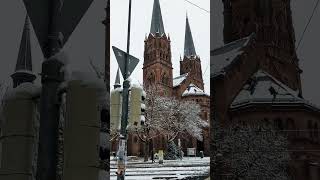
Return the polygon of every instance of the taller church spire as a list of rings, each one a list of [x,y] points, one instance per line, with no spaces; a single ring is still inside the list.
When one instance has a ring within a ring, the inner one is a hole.
[[[18,56],[16,64],[15,71],[11,76],[13,80],[13,86],[15,87],[22,83],[27,82],[33,82],[36,78],[36,77],[32,72],[32,57],[31,52],[30,33],[30,25],[29,18],[30,17],[26,16],[25,21],[20,47]]]
[[[148,89],[153,86],[156,86],[160,94],[171,96],[172,94],[173,80],[171,56],[171,51],[170,38],[165,35],[164,27],[162,17],[160,5],[159,0],[154,0],[152,16],[151,27],[150,32],[148,36],[145,40],[144,53],[143,78],[144,88]]]
[[[165,34],[165,32],[162,17],[160,4],[159,0],[154,0],[153,9],[151,25],[150,32],[151,34],[156,35],[158,32],[160,36],[161,35]]]
[[[186,16],[186,20],[185,37],[184,52],[184,56],[190,57],[191,56],[196,56],[196,53],[194,44],[192,35],[191,30],[189,23],[188,16]]]

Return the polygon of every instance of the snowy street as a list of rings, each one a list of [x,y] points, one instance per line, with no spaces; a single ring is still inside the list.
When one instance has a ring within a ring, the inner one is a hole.
[[[183,179],[188,177],[208,177],[209,175],[210,158],[206,157],[202,159],[199,157],[184,157],[184,160],[164,160],[164,164],[160,165],[157,161],[155,163],[151,163],[151,161],[143,162],[143,159],[134,159],[136,160],[131,159],[127,164],[126,176],[126,180],[138,180],[167,179],[174,180]],[[111,161],[110,168],[111,180],[116,180],[116,161]],[[202,178],[200,179],[206,179]]]

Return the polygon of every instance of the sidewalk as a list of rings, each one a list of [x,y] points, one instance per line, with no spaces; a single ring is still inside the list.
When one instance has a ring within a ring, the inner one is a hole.
[[[204,176],[208,177],[210,165],[210,158],[206,157],[202,159],[199,157],[186,157],[182,160],[165,160],[163,164],[160,164],[156,161],[155,163],[151,163],[151,161],[143,162],[143,158],[133,160],[133,159],[129,160],[127,164],[126,176],[126,180],[146,180],[159,179],[157,180],[166,179],[174,180],[183,179],[189,177],[193,177]],[[114,160],[110,162],[110,170],[111,180],[116,180],[116,161]]]

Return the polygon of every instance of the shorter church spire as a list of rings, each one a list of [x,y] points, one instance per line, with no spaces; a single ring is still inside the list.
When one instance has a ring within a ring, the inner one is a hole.
[[[192,35],[190,26],[188,18],[188,16],[186,16],[186,22],[185,37],[184,52],[184,56],[190,57],[188,56],[196,56],[196,52],[195,49]]]
[[[157,33],[161,36],[161,35],[165,34],[163,22],[162,17],[160,4],[159,0],[154,0],[153,9],[151,25],[150,33],[154,35],[158,34]]]
[[[120,78],[119,68],[118,68],[115,81],[114,88],[115,89],[121,87]]]
[[[26,16],[25,21],[20,47],[17,61],[14,74],[11,76],[13,80],[14,87],[15,87],[22,83],[26,82],[30,82],[32,83],[36,78],[36,77],[32,72],[32,57],[31,52],[30,33],[30,25],[29,18],[30,17]]]

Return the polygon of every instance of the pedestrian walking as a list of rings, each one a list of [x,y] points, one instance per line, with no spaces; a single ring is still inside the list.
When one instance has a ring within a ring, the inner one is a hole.
[[[155,152],[153,148],[151,151],[151,159],[153,164],[155,162],[154,157],[154,152]]]

